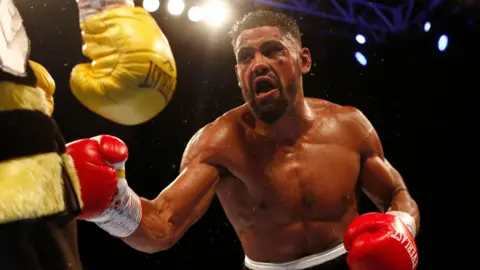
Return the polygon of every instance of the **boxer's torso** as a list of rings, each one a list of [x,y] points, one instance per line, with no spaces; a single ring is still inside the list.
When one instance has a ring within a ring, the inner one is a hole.
[[[277,263],[290,261],[327,250],[341,243],[344,230],[357,214],[356,188],[361,165],[360,140],[345,128],[342,122],[341,108],[325,101],[307,100],[316,117],[313,127],[292,143],[282,144],[259,134],[240,122],[239,135],[226,152],[228,164],[223,164],[230,172],[222,178],[217,188],[217,194],[229,219],[241,241],[245,253],[252,260]]]

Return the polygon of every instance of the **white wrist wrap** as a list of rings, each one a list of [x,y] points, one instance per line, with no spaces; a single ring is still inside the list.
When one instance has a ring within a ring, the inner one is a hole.
[[[83,21],[89,17],[96,14],[109,9],[120,7],[134,7],[134,0],[76,0],[78,7],[79,11],[79,15],[80,21]]]
[[[141,202],[139,197],[128,185],[126,179],[122,178],[118,178],[117,191],[112,200],[108,209],[104,211],[101,215],[89,220],[96,223],[100,227],[112,235],[118,237],[126,237],[135,231],[141,222],[142,212]]]
[[[401,211],[390,211],[386,213],[389,214],[399,217],[401,221],[405,224],[412,234],[414,238],[416,235],[416,222],[414,218],[409,214],[405,212]]]

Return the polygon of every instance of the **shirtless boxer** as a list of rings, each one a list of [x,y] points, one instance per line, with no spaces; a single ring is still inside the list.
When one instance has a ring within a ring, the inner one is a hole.
[[[323,100],[303,97],[302,75],[310,71],[311,57],[308,49],[302,47],[299,30],[295,22],[285,15],[264,11],[257,11],[247,15],[232,28],[232,43],[237,61],[235,69],[246,104],[228,112],[198,131],[187,145],[181,164],[180,175],[153,200],[138,197],[127,185],[124,169],[128,154],[127,146],[117,138],[106,135],[76,141],[67,145],[67,151],[73,158],[83,188],[90,190],[82,193],[86,207],[81,218],[91,221],[137,250],[151,253],[168,249],[205,213],[216,193],[240,240],[245,254],[244,269],[346,269],[361,270],[399,270],[416,269],[418,258],[414,238],[419,228],[419,211],[400,174],[385,158],[380,140],[373,126],[359,110],[349,106],[342,106]],[[357,196],[359,189],[364,190],[381,211],[359,216]]]

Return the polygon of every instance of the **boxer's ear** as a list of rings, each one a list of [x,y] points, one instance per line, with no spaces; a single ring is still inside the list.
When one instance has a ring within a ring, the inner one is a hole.
[[[311,55],[308,48],[302,48],[301,47],[299,57],[300,55],[300,61],[301,69],[303,74],[308,74],[306,73],[310,72],[312,62]]]

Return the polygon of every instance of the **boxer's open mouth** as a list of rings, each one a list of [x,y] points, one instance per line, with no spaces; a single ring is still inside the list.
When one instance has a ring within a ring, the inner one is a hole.
[[[261,78],[257,78],[255,81],[254,88],[255,94],[257,98],[262,98],[270,95],[278,91],[276,87],[276,85],[275,81],[268,77],[263,77]]]

